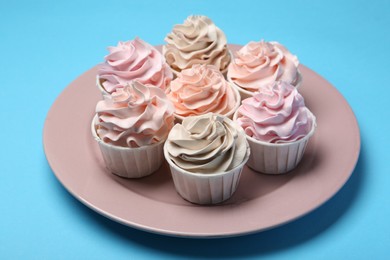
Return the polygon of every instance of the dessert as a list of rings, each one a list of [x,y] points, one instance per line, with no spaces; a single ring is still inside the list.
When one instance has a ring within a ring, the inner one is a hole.
[[[171,33],[166,36],[165,40],[167,43],[163,48],[163,53],[167,62],[175,73],[176,74],[185,69],[191,68],[195,64],[204,64],[216,66],[222,73],[226,73],[231,57],[227,45],[226,35],[206,16],[194,15],[188,17],[184,22],[184,24],[175,25]]]
[[[164,146],[164,155],[170,166],[171,172],[177,192],[185,199],[191,202],[199,204],[213,204],[221,202],[231,197],[237,187],[242,169],[250,154],[249,147],[242,129],[236,125],[233,121],[223,116],[209,113],[201,116],[192,116],[184,118],[182,124],[176,124],[172,129]]]
[[[242,104],[234,115],[234,119],[244,130],[252,152],[247,164],[248,166],[257,171],[273,174],[284,173],[294,169],[300,161],[302,157],[309,139],[314,133],[316,126],[316,118],[305,105],[303,97],[298,92],[296,88],[292,85],[282,81],[278,81],[264,87],[258,92],[254,93],[252,97],[243,100]]]
[[[205,114],[211,112],[232,117],[235,111],[240,104],[240,96],[237,90],[232,87],[230,83],[227,82],[220,71],[215,66],[209,65],[201,65],[197,64],[189,69],[182,70],[178,75],[171,83],[170,89],[167,94],[168,98],[172,101],[175,107],[175,116],[180,120],[188,116]]]
[[[143,177],[152,173],[159,168],[163,160],[162,155],[163,145],[173,124],[174,118],[173,113],[174,109],[172,104],[162,89],[134,81],[119,88],[105,99],[98,102],[96,108],[96,115],[92,124],[92,133],[99,145],[105,162],[108,169],[119,176],[131,178]]]
[[[133,41],[119,42],[117,46],[108,47],[109,53],[105,58],[105,62],[101,64],[98,70],[97,85],[103,93],[113,93],[118,88],[122,87],[131,81],[136,80],[144,84],[149,84],[165,90],[169,85],[173,77],[172,72],[165,60],[164,56],[156,49],[152,46],[136,37]]]
[[[276,81],[284,81],[297,87],[300,85],[302,78],[301,74],[298,68],[299,62],[297,57],[293,55],[282,45],[276,42],[263,42],[265,41],[255,42],[251,41],[240,49],[236,54],[229,66],[227,76],[228,80],[239,90],[242,99],[249,97],[260,88],[273,83]]]

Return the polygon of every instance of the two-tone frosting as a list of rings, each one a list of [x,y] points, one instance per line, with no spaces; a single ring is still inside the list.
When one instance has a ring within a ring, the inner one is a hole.
[[[171,82],[171,84],[168,96],[175,106],[175,113],[180,116],[184,117],[188,116],[205,114],[211,112],[225,115],[233,110],[236,104],[240,101],[238,95],[236,95],[230,84],[225,80],[222,74],[215,66],[209,65],[200,65],[198,64],[189,69],[185,69],[179,73],[177,78]]]
[[[96,126],[96,131],[99,138],[105,142],[116,146],[129,147],[139,147],[156,143],[165,140],[170,130],[173,126],[174,118],[173,114],[174,108],[170,100],[166,97],[165,93],[162,89],[149,85],[144,85],[136,80],[119,88],[105,99],[98,102],[96,108],[98,119]]]
[[[251,97],[244,100],[238,110],[236,122],[242,127],[247,135],[261,141],[271,143],[279,143],[292,142],[301,139],[309,133],[316,124],[314,116],[305,105],[304,100],[295,87],[285,82],[278,81],[263,88]]]
[[[276,81],[284,81],[295,86],[299,84],[301,80],[301,75],[298,69],[299,61],[297,57],[293,55],[282,45],[276,42],[267,42],[263,41],[257,42],[252,41],[241,48],[236,54],[229,66],[227,75],[235,84],[244,89],[252,92],[256,92],[260,88],[273,83]]]
[[[184,170],[197,173],[214,173],[227,171],[234,168],[242,163],[247,155],[248,147],[244,132],[232,121],[228,118],[210,113],[204,115],[188,117],[183,120],[182,124],[176,124],[172,129],[165,144],[171,160],[179,167]]]
[[[166,62],[164,56],[156,49],[147,43],[136,37],[133,41],[119,42],[117,46],[108,47],[109,53],[105,58],[105,63],[101,64],[98,71],[98,76],[104,89],[109,93],[114,92],[117,88],[122,86],[131,81],[136,80],[144,84],[150,84],[165,90],[169,85],[173,77],[172,71]]]
[[[208,17],[196,15],[198,16],[190,16],[185,20],[183,24],[175,25],[171,33],[166,36],[165,40],[167,43],[163,48],[163,52],[167,62],[175,72],[179,72],[185,69],[190,68],[195,64],[203,64],[214,65],[221,71],[225,71],[231,60],[230,54],[227,45],[227,40],[225,35],[222,30],[217,27]]]

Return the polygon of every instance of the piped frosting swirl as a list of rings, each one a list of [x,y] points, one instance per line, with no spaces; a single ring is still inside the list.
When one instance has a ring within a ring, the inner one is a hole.
[[[105,58],[105,63],[101,64],[98,71],[98,75],[103,87],[108,93],[112,93],[118,88],[134,80],[136,80],[144,84],[150,84],[165,90],[169,85],[173,77],[172,71],[166,62],[164,56],[156,49],[147,43],[136,37],[133,41],[119,42],[117,46],[108,47],[109,53]]]
[[[193,116],[185,118],[181,124],[176,124],[172,129],[166,142],[168,154],[171,160],[179,167],[187,171],[206,174],[227,171],[234,168],[242,163],[247,154],[248,146],[246,141],[244,132],[232,121],[228,118],[210,113],[199,116]]]
[[[171,102],[166,96],[162,89],[149,85],[144,85],[138,81],[134,81],[120,88],[105,99],[98,102],[96,108],[96,112],[98,116],[98,122],[96,126],[97,135],[105,142],[113,145],[125,147],[139,147],[159,142],[165,140],[170,130],[173,126],[174,118],[173,114],[174,108]]]
[[[281,143],[292,142],[301,139],[309,133],[316,124],[314,116],[305,105],[303,97],[298,92],[295,87],[285,82],[278,81],[263,88],[258,92],[254,93],[252,97],[243,100],[242,105],[239,107],[236,121],[244,130],[247,135],[261,141],[272,143]]]
[[[235,84],[244,89],[252,92],[256,92],[260,88],[273,83],[276,81],[284,81],[293,85],[296,86],[301,82],[301,75],[298,69],[299,62],[297,57],[293,55],[282,45],[276,42],[267,42],[261,41],[259,42],[250,42],[238,51],[229,66],[227,75]]]
[[[230,54],[228,50],[226,37],[222,30],[217,27],[208,17],[196,15],[197,16],[190,16],[185,20],[183,24],[175,25],[171,33],[166,36],[165,40],[167,43],[163,48],[163,53],[168,63],[174,71],[179,72],[185,69],[190,68],[195,64],[203,64],[214,65],[222,72],[226,70],[231,60]]]

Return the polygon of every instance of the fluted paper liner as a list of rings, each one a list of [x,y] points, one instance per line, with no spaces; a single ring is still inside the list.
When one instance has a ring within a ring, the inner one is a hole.
[[[93,137],[98,143],[107,168],[113,173],[119,176],[127,178],[139,178],[150,175],[158,169],[159,169],[163,161],[163,149],[164,141],[154,144],[136,148],[124,147],[115,146],[104,142],[97,136],[96,129],[97,116],[95,116],[92,122],[91,129]]]
[[[314,134],[316,127],[316,121],[314,115],[310,114],[313,120],[311,131],[304,137],[294,142],[280,143],[269,143],[257,140],[247,135],[246,135],[251,151],[247,164],[250,168],[256,171],[269,174],[282,174],[290,171],[297,167],[302,158],[310,138]],[[238,110],[234,116],[234,121],[236,121],[238,113]]]
[[[224,201],[230,198],[236,190],[241,176],[242,170],[249,157],[250,151],[248,145],[246,155],[242,163],[233,169],[225,172],[213,173],[209,174],[205,173],[193,173],[180,168],[171,160],[165,144],[164,149],[164,154],[165,158],[169,164],[175,188],[180,195],[185,199],[193,203],[200,204],[216,204]]]

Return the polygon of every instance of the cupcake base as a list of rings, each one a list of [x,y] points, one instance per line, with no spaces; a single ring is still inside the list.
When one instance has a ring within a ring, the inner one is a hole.
[[[164,141],[154,144],[146,146],[134,148],[122,147],[116,146],[103,142],[97,135],[95,126],[98,118],[95,116],[91,126],[92,135],[98,143],[107,169],[116,175],[126,178],[141,178],[150,175],[160,168],[164,159],[163,158],[163,151]]]
[[[217,204],[227,200],[232,196],[237,189],[243,168],[249,157],[250,151],[248,146],[246,156],[241,164],[236,167],[235,168],[225,172],[208,174],[194,173],[186,171],[178,167],[170,158],[167,149],[164,147],[164,155],[170,167],[171,173],[174,183],[175,188],[179,195],[189,202],[202,205],[211,204]]]

